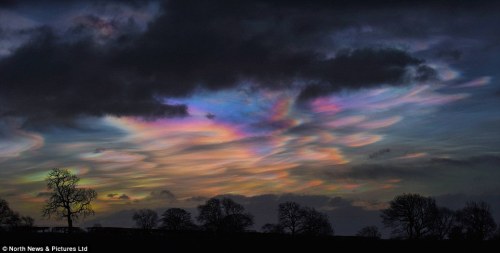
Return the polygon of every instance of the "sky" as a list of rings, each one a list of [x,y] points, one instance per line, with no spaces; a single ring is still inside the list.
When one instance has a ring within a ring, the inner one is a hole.
[[[380,225],[379,211],[396,195],[411,192],[435,197],[440,205],[459,208],[469,199],[490,201],[496,220],[500,221],[500,89],[498,70],[500,63],[499,4],[491,1],[303,1],[256,0],[252,1],[195,1],[189,0],[147,1],[57,0],[22,1],[0,1],[0,198],[7,199],[14,210],[33,216],[40,225],[60,223],[40,218],[41,209],[47,197],[45,178],[51,168],[67,168],[81,177],[81,186],[95,189],[99,195],[94,204],[96,215],[78,224],[132,225],[130,213],[135,209],[150,208],[161,211],[169,207],[182,207],[192,211],[209,197],[226,195],[242,203],[256,215],[256,230],[264,223],[276,221],[277,203],[290,200],[314,207],[328,214],[338,234],[352,234],[365,225]]]

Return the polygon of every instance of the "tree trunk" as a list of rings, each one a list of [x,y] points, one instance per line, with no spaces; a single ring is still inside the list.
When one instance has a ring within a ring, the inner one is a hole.
[[[67,217],[68,227],[69,233],[71,233],[73,226],[73,222],[71,216],[72,215],[68,215]]]

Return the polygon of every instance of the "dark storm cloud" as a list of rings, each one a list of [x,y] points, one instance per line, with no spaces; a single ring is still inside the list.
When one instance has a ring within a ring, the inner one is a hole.
[[[212,89],[219,89],[233,86],[241,81],[249,80],[268,87],[285,87],[294,81],[315,82],[334,90],[342,87],[355,88],[384,83],[399,83],[405,77],[407,67],[422,64],[422,60],[417,59],[400,50],[388,48],[370,48],[339,51],[335,57],[330,57],[333,42],[331,36],[334,31],[352,25],[353,21],[336,17],[334,9],[320,10],[323,3],[315,4],[310,8],[294,3],[280,3],[271,1],[234,3],[226,1],[220,1],[207,3],[196,1],[169,1],[164,5],[165,13],[150,25],[149,29],[140,40],[139,46],[130,48],[130,51],[118,60],[122,64],[130,65],[134,62],[140,62],[139,71],[152,74],[161,72],[165,79],[181,86],[169,91],[181,95],[189,93],[199,84]]]
[[[58,42],[54,34],[48,29],[43,29],[30,43],[20,48],[11,56],[0,62],[0,75],[2,79],[0,86],[2,108],[0,112],[3,116],[25,116],[36,121],[70,119],[78,115],[101,116],[108,114],[120,116],[137,115],[148,117],[160,116],[185,115],[187,108],[183,105],[172,105],[164,104],[148,86],[148,81],[134,79],[124,71],[112,67],[108,62],[104,48],[99,48],[90,41],[83,41],[73,44],[66,44]]]
[[[322,60],[311,63],[310,71],[304,71],[304,80],[317,80],[321,84],[316,84],[310,85],[303,90],[299,96],[299,100],[306,100],[313,97],[322,96],[342,88],[357,88],[374,86],[382,84],[392,84],[394,85],[407,83],[411,79],[415,79],[423,81],[431,79],[435,75],[433,70],[430,66],[423,65],[423,61],[413,57],[404,51],[393,49],[384,49],[364,48],[366,49],[347,50],[339,52],[335,58],[326,60]],[[417,75],[412,78],[408,76],[408,66],[417,66]],[[304,66],[306,70],[308,66]]]
[[[420,2],[400,4],[395,1],[368,2],[324,1],[303,2],[299,1],[181,1],[173,0],[163,2],[161,14],[151,22],[143,33],[124,33],[103,45],[88,36],[75,35],[76,28],[70,29],[77,41],[55,35],[50,27],[41,28],[27,44],[18,48],[14,53],[0,61],[0,94],[2,115],[23,116],[36,122],[66,120],[81,116],[100,116],[104,115],[158,117],[187,115],[187,106],[165,104],[162,98],[189,95],[200,86],[209,89],[226,89],[248,81],[258,86],[282,88],[295,84],[307,84],[299,98],[303,100],[343,88],[358,88],[384,84],[400,85],[412,80],[423,81],[434,78],[436,72],[421,59],[403,50],[380,45],[374,37],[359,45],[337,43],[341,38],[332,35],[336,32],[348,29],[359,29],[364,25],[373,25],[386,36],[424,36],[428,33],[439,33],[451,28],[437,25],[432,29],[423,29],[435,19],[439,19],[438,10],[456,9],[461,16],[470,4],[460,1],[451,5]],[[85,29],[100,29],[102,20],[87,15]],[[414,21],[404,15],[419,16],[427,14],[425,21]],[[43,8],[34,1],[23,2],[23,6],[33,4],[34,8]],[[4,6],[21,5],[16,0]],[[464,30],[471,30],[469,23],[464,23]],[[487,9],[481,3],[476,9]],[[377,9],[376,13],[369,11],[370,7]],[[133,4],[140,1],[126,1]],[[110,29],[116,29],[111,22]],[[402,32],[398,27],[406,27]]]
[[[107,4],[115,2],[115,3],[126,4],[133,6],[141,6],[149,2],[153,2],[153,0],[74,0],[70,1],[64,0],[2,0],[0,3],[0,7],[9,8],[16,7],[22,5],[33,5],[56,4],[71,4],[80,2],[100,4]]]

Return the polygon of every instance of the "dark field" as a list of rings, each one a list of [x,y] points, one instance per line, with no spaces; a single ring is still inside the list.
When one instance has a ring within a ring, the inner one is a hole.
[[[78,250],[78,247],[88,247],[88,252],[187,252],[283,252],[342,252],[356,250],[362,250],[391,252],[441,250],[448,252],[458,250],[462,252],[466,251],[481,252],[499,249],[500,241],[484,241],[480,242],[468,241],[412,241],[390,240],[372,240],[355,237],[334,236],[330,237],[310,237],[255,233],[248,233],[225,235],[216,235],[208,233],[179,233],[147,234],[134,232],[130,233],[117,232],[109,233],[95,233],[66,234],[62,233],[8,233],[0,234],[0,247],[9,246],[26,246],[26,251],[17,252],[29,252],[27,246],[44,247],[60,246],[59,252],[66,252],[72,249]]]

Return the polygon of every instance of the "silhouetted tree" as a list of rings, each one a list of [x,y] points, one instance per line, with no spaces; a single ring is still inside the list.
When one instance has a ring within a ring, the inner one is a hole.
[[[203,205],[198,206],[199,214],[197,218],[203,225],[206,230],[217,232],[243,232],[249,227],[253,225],[253,216],[244,212],[244,207],[241,205],[228,198],[223,198],[222,200],[215,198],[210,199]]]
[[[58,219],[66,218],[70,232],[73,225],[73,221],[77,219],[81,216],[85,217],[94,214],[91,203],[97,197],[97,193],[92,189],[78,188],[78,183],[80,179],[69,171],[65,169],[58,169],[56,168],[51,171],[46,179],[47,183],[47,187],[52,193],[46,203],[42,211],[43,215],[50,218],[54,214]]]
[[[14,213],[9,206],[8,202],[2,199],[0,199],[0,228],[9,227],[12,222],[13,217]]]
[[[11,229],[17,227],[32,227],[34,224],[34,220],[32,217],[26,216],[20,216],[19,213],[13,211],[9,206],[8,202],[2,199],[0,199],[0,229],[3,228]]]
[[[465,237],[464,230],[461,224],[457,223],[459,224],[454,225],[451,229],[448,235],[448,238],[451,240],[463,240],[467,239]]]
[[[319,212],[313,208],[305,207],[301,211],[302,220],[301,225],[299,230],[301,234],[320,236],[333,235],[333,229],[330,223],[326,214]]]
[[[442,207],[440,208],[439,208],[434,218],[435,219],[432,226],[432,234],[429,236],[442,240],[448,238],[456,222],[456,217],[455,212],[446,207]]]
[[[305,207],[301,207],[297,202],[285,202],[278,205],[278,223],[275,228],[282,232],[282,233],[287,232],[293,235],[297,234],[318,235],[329,235],[333,234],[333,228],[330,223],[326,214],[319,212],[313,208]],[[272,229],[271,224],[265,229]]]
[[[301,206],[295,202],[286,202],[279,204],[278,210],[278,225],[282,227],[285,231],[288,230],[293,236],[297,233],[302,224],[303,220],[303,215]]]
[[[195,226],[192,220],[190,213],[183,209],[179,208],[170,208],[165,211],[162,215],[161,221],[162,221],[161,227],[164,229],[174,231],[181,231],[190,230],[194,228]]]
[[[253,225],[253,217],[251,214],[245,213],[237,213],[239,214],[234,214],[224,217],[222,224],[222,231],[227,232],[242,232],[247,231],[245,230]]]
[[[500,225],[497,225],[497,229],[493,235],[492,239],[494,240],[498,240],[496,241],[500,240]]]
[[[244,207],[240,204],[239,204],[228,198],[223,198],[221,202],[222,204],[222,208],[224,216],[222,225],[223,231],[232,232],[240,232],[245,231],[245,229],[253,225],[253,216],[249,214],[244,212]]]
[[[12,229],[18,227],[20,225],[21,221],[18,213],[13,213],[9,218],[6,223],[6,227],[10,229]]]
[[[199,214],[197,218],[199,222],[201,222],[203,226],[206,230],[217,231],[219,228],[223,218],[223,215],[220,200],[215,198],[207,200],[205,204],[198,206]]]
[[[21,216],[21,226],[28,227],[33,227],[34,225],[34,219],[32,217],[28,216]]]
[[[434,221],[438,210],[434,199],[429,197],[424,197],[418,194],[404,194],[395,197],[390,203],[390,207],[383,210],[381,215],[384,225],[393,229],[392,233],[408,239],[419,239],[429,235],[432,231]]]
[[[140,209],[133,214],[132,219],[136,222],[136,226],[142,229],[146,230],[150,230],[156,227],[158,222],[158,217],[157,213],[153,210],[149,209]]]
[[[496,228],[496,224],[491,214],[490,210],[490,206],[485,202],[477,202],[471,201],[467,202],[465,207],[457,212],[457,218],[460,225],[456,229],[461,229],[467,239],[478,240],[484,240],[489,238],[494,232]],[[459,233],[456,230],[455,233]]]
[[[359,230],[356,236],[368,238],[373,239],[379,239],[381,238],[381,234],[379,231],[377,226],[366,226]]]
[[[14,212],[10,218],[7,224],[10,228],[15,228],[22,227],[26,228],[27,227],[33,227],[34,223],[34,219],[32,217],[28,216],[20,216],[19,213],[15,212]]]
[[[265,233],[273,233],[280,234],[284,233],[284,228],[277,224],[266,223],[266,224],[262,226],[261,230]]]

